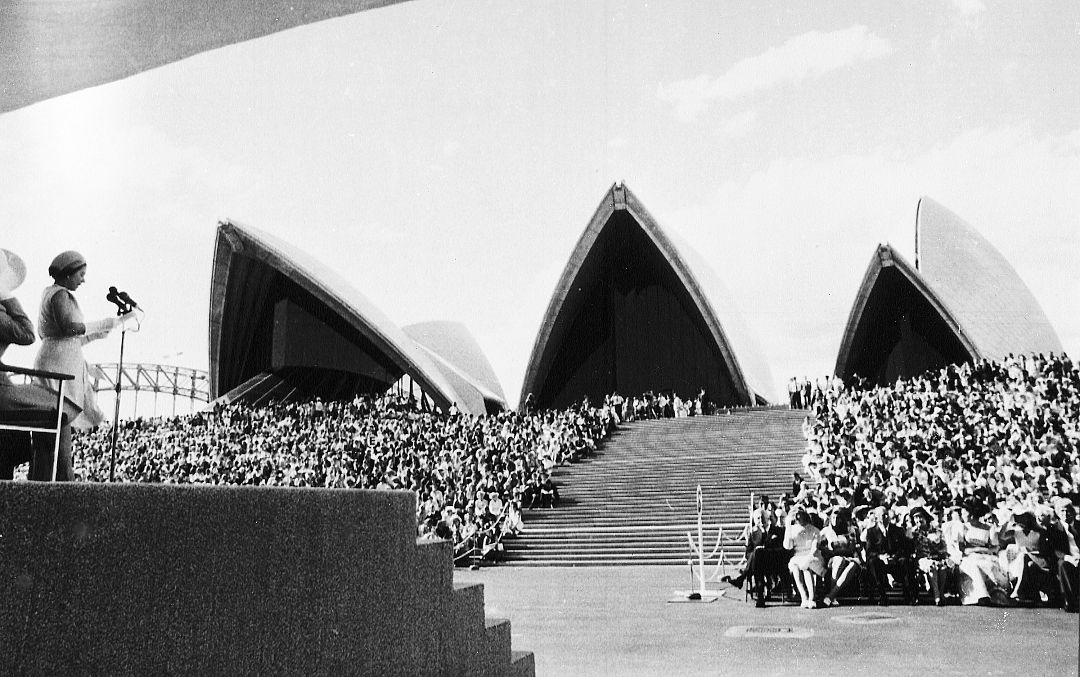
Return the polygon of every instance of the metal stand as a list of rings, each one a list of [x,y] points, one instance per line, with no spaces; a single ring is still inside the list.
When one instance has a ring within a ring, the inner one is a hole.
[[[118,427],[120,407],[121,381],[125,341],[127,331],[124,327],[121,332],[121,336],[120,353],[115,384],[114,415],[112,423],[112,427],[110,455],[110,465],[109,482],[113,482],[115,475],[116,449],[118,434]]]
[[[721,552],[720,564],[723,564],[722,544],[723,540],[723,527],[718,528],[717,542],[711,553],[706,556],[705,551],[703,521],[703,496],[701,486],[698,485],[696,494],[697,506],[697,543],[695,544],[692,534],[687,532],[691,558],[688,562],[691,573],[691,585],[693,585],[694,573],[694,557],[698,559],[698,585],[697,590],[683,591],[675,591],[679,598],[670,601],[713,602],[719,597],[718,593],[708,591],[706,585],[705,562],[715,557],[717,553]]]

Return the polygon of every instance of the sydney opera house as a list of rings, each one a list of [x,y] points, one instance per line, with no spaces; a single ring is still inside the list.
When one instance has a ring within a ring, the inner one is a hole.
[[[406,393],[418,392],[432,405],[446,411],[455,406],[466,413],[481,414],[506,408],[506,402],[492,369],[469,332],[457,323],[435,322],[400,328],[359,291],[298,249],[261,231],[226,221],[218,226],[213,268],[209,334],[211,392],[214,397],[252,402],[308,398],[341,399],[364,393],[381,393],[403,383]]]
[[[670,391],[689,396],[704,389],[707,400],[723,405],[750,405],[762,403],[770,378],[764,361],[756,355],[757,347],[733,305],[733,300],[716,276],[691,247],[662,228],[627,187],[616,184],[609,189],[578,242],[555,289],[534,344],[522,388],[522,402],[531,393],[538,407],[563,407],[587,396],[594,402],[613,392],[628,394]]]
[[[923,197],[917,207],[914,266],[887,244],[879,245],[868,266],[845,327],[834,373],[846,380],[858,375],[876,384],[884,384],[942,366],[980,359],[999,359],[1009,354],[1062,352],[1061,343],[1036,299],[1005,258],[971,226],[931,199]]]
[[[732,297],[706,262],[673,232],[663,229],[626,185],[615,184],[606,192],[572,252],[542,318],[528,362],[519,400],[542,408],[567,406],[586,398],[598,403],[606,394],[675,393],[686,396],[703,391],[707,400],[724,407],[766,404],[772,376]],[[481,414],[507,409],[508,402],[492,368],[474,337],[461,323],[434,321],[399,328],[362,293],[300,250],[255,229],[227,221],[219,225],[214,258],[210,318],[211,394],[227,401],[312,398],[336,399],[398,388],[439,409]],[[864,276],[842,335],[834,374],[847,380],[859,376],[879,385],[949,364],[1024,352],[1061,352],[1061,343],[1035,298],[1003,256],[968,224],[932,200],[923,197],[917,208],[914,266],[889,244],[878,245]]]
[[[709,401],[728,406],[762,404],[770,375],[724,287],[691,248],[663,230],[628,189],[618,184],[609,189],[573,252],[542,321],[527,370],[521,401],[530,392],[539,407],[563,407],[589,396],[595,403],[609,393],[673,392],[690,396],[702,390]],[[452,322],[429,322],[399,328],[359,291],[300,250],[256,229],[227,221],[219,225],[214,257],[210,317],[210,374],[212,395],[225,401],[311,398],[339,399],[361,393],[384,392],[396,386],[419,393],[435,407],[477,414],[505,409],[508,404],[492,368],[466,327]]]

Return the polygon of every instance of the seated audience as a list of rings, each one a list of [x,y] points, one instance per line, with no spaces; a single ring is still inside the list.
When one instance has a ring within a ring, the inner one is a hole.
[[[946,591],[951,589],[954,577],[955,565],[950,559],[949,549],[942,532],[932,526],[932,518],[925,508],[918,506],[909,511],[910,537],[917,568],[926,578],[935,605],[939,606],[943,605]]]
[[[966,605],[978,605],[1012,606],[1012,602],[1008,595],[1008,578],[1006,572],[1002,569],[998,555],[999,547],[999,529],[986,519],[989,511],[979,500],[971,499],[962,508],[963,529],[960,533],[960,548],[962,555],[959,566],[959,585],[962,603]]]
[[[1057,566],[1057,577],[1062,605],[1067,612],[1078,612],[1078,588],[1080,588],[1080,520],[1075,506],[1067,498],[1057,497],[1054,504],[1057,520],[1049,532],[1050,548],[1054,554]]]
[[[821,530],[819,550],[826,559],[829,585],[829,589],[822,601],[826,607],[839,605],[838,598],[857,574],[859,569],[858,549],[859,541],[858,530],[852,522],[850,509],[845,507],[835,507],[831,512],[830,524]]]
[[[747,534],[745,545],[745,562],[742,570],[736,578],[724,577],[726,581],[737,587],[748,586],[748,591],[755,599],[757,606],[764,607],[768,591],[783,575],[787,562],[787,557],[783,547],[784,531],[776,523],[774,512],[768,508],[768,498],[763,496],[764,505],[752,514],[753,525]]]
[[[1057,607],[1058,591],[1054,573],[1052,569],[1053,553],[1049,551],[1050,541],[1042,527],[1030,511],[1013,515],[1009,527],[1012,543],[1003,550],[1003,567],[1007,572],[1011,586],[1011,598],[1018,603],[1036,605],[1045,601]]]
[[[815,597],[817,580],[825,574],[825,562],[818,548],[820,533],[819,529],[813,525],[805,508],[798,506],[792,512],[785,531],[783,544],[786,549],[793,551],[788,566],[801,599],[803,608],[814,609],[817,605]]]
[[[874,585],[879,605],[887,605],[887,592],[890,586],[888,576],[891,575],[900,582],[906,604],[917,603],[917,593],[915,585],[915,568],[911,556],[910,542],[902,528],[890,520],[886,507],[880,506],[870,511],[871,523],[863,535],[863,544],[866,566]]]
[[[813,409],[802,425],[808,446],[803,461],[808,474],[801,502],[812,506],[874,509],[877,534],[869,538],[891,547],[888,526],[911,514],[911,553],[925,577],[938,604],[951,588],[949,571],[958,564],[957,577],[964,603],[1010,604],[1009,592],[1026,601],[1059,604],[1072,611],[1076,609],[1076,571],[1080,553],[1072,550],[1068,529],[1058,525],[1045,508],[1052,503],[1059,516],[1068,509],[1073,521],[1080,496],[1080,372],[1067,356],[1031,354],[953,365],[874,388],[858,376],[844,387],[828,380],[816,387],[807,379],[793,379],[789,389],[794,403]],[[867,542],[867,567],[872,579],[883,585],[888,580],[894,557],[883,558],[869,552],[880,545]],[[1033,517],[1000,531],[996,523],[1029,512]],[[1014,573],[1013,585],[998,558],[1003,545]],[[892,573],[902,583],[909,580],[906,570]],[[915,599],[910,583],[905,592]],[[959,506],[968,507],[961,520]]]
[[[347,402],[276,402],[256,407],[240,404],[223,405],[191,416],[125,422],[118,431],[116,475],[120,481],[265,485],[413,490],[417,495],[417,516],[419,536],[452,539],[457,554],[497,555],[502,539],[520,530],[522,502],[526,497],[550,507],[557,503],[557,490],[549,475],[555,467],[591,452],[613,427],[611,411],[579,405],[562,411],[508,412],[476,417],[454,412],[443,414],[420,410],[411,398],[387,395],[379,397],[359,397]],[[81,433],[76,440],[79,478],[104,482],[109,472],[109,428]]]

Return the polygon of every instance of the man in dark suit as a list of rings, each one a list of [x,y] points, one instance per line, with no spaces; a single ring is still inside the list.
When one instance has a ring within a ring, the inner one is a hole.
[[[725,579],[735,587],[742,587],[746,583],[759,608],[765,606],[766,589],[770,582],[781,576],[786,569],[786,552],[783,548],[783,529],[778,526],[771,504],[767,503],[753,513],[753,524],[747,535],[745,546],[745,565],[738,577]]]
[[[879,506],[870,511],[874,523],[866,530],[863,540],[864,551],[867,568],[874,583],[879,605],[887,605],[888,576],[890,573],[901,582],[905,603],[912,604],[918,601],[915,579],[916,572],[914,560],[911,556],[911,544],[903,529],[889,520],[887,508]]]
[[[1053,502],[1057,520],[1047,531],[1047,536],[1055,557],[1058,583],[1062,598],[1062,606],[1067,612],[1076,613],[1080,610],[1080,550],[1080,521],[1076,508],[1069,498],[1059,497]]]

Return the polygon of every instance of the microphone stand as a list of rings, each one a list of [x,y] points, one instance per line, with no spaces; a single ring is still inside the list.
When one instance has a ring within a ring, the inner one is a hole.
[[[119,361],[117,367],[117,373],[115,381],[114,414],[112,425],[110,451],[110,464],[109,483],[113,482],[115,474],[116,450],[118,435],[118,426],[120,407],[121,384],[124,350],[127,327],[122,323]],[[132,309],[118,308],[117,315],[122,318],[128,313],[132,312]]]

